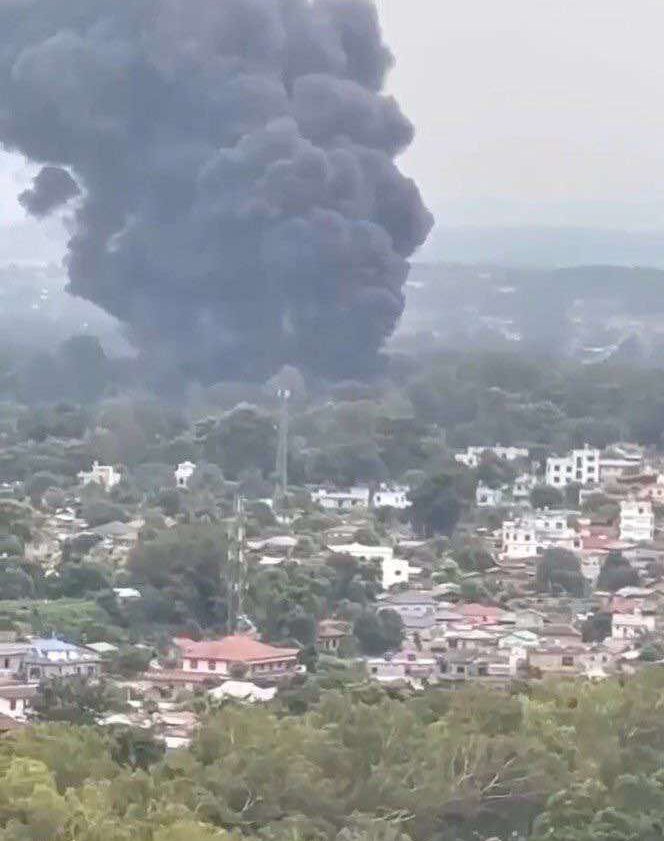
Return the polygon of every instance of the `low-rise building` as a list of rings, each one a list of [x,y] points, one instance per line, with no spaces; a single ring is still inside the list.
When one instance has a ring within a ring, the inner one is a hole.
[[[532,673],[543,675],[574,675],[585,671],[585,660],[586,650],[582,645],[570,646],[548,645],[528,651],[528,665]]]
[[[381,571],[381,584],[385,591],[398,584],[408,584],[411,578],[421,573],[421,568],[410,565],[408,560],[394,557],[394,549],[390,546],[369,546],[357,543],[337,544],[327,547],[338,554],[344,554],[363,561],[374,561],[380,563]]]
[[[343,642],[351,636],[352,630],[350,623],[338,620],[329,619],[320,621],[317,628],[317,647],[319,651],[333,654],[337,652]]]
[[[398,510],[407,510],[412,504],[408,497],[410,489],[405,486],[398,486],[390,487],[382,484],[379,489],[375,491],[371,500],[371,504],[373,508],[392,508]]]
[[[184,461],[178,465],[174,472],[174,475],[177,487],[185,489],[188,488],[189,482],[196,470],[196,464],[190,461]]]
[[[415,651],[404,651],[393,655],[388,655],[383,658],[372,658],[367,661],[367,669],[370,677],[382,683],[388,683],[398,681],[416,682],[434,679],[438,670],[436,658],[423,655]]]
[[[654,615],[650,614],[645,614],[640,611],[636,611],[633,613],[621,613],[615,612],[612,614],[611,635],[612,639],[617,640],[634,640],[646,635],[654,633],[656,628],[656,619]]]
[[[470,468],[477,468],[485,455],[492,456],[499,461],[514,461],[518,459],[527,459],[529,456],[529,450],[524,448],[496,445],[494,446],[468,446],[465,452],[455,454],[455,462]]]
[[[83,646],[76,645],[56,638],[34,638],[30,640],[29,649],[25,656],[22,669],[30,681],[61,677],[79,676],[89,678],[95,678],[99,676],[101,669],[101,658],[97,653]]]
[[[650,542],[654,539],[655,529],[655,519],[651,501],[646,500],[628,499],[620,502],[620,537],[621,541],[637,543]]]
[[[93,483],[100,485],[106,490],[110,490],[122,481],[122,473],[114,467],[109,465],[101,465],[95,460],[90,471],[82,471],[78,473],[78,478],[81,484],[86,485]]]
[[[512,488],[512,499],[516,502],[527,502],[530,498],[530,494],[537,484],[537,479],[534,475],[525,473],[517,477],[514,481]]]
[[[312,492],[312,500],[320,505],[323,509],[328,510],[341,512],[348,511],[358,508],[368,508],[370,500],[370,488],[363,486],[358,486],[345,490],[328,490],[324,488],[320,488]]]
[[[28,683],[18,680],[3,679],[0,683],[0,713],[9,716],[14,719],[24,720],[29,713],[34,699],[37,693],[37,683]]]
[[[480,482],[476,489],[476,503],[478,507],[499,507],[503,501],[503,492],[501,488],[493,489]]]
[[[201,641],[179,638],[175,640],[175,644],[180,653],[182,665],[181,672],[208,675],[231,676],[235,669],[251,679],[262,678],[272,679],[294,673],[297,668],[299,649],[275,647],[258,641],[248,636],[234,635],[215,640]]]
[[[582,633],[571,625],[563,623],[552,623],[544,625],[540,632],[540,636],[543,642],[543,646],[550,646],[563,648],[580,646],[582,639]]]

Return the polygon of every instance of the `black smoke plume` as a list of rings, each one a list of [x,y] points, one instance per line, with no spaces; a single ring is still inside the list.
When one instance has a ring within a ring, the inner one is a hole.
[[[67,258],[71,292],[97,304],[127,324],[133,339],[147,356],[166,361],[183,374],[207,380],[229,375],[263,377],[289,362],[325,375],[346,375],[367,368],[402,313],[409,255],[424,241],[433,223],[414,183],[400,174],[393,160],[410,142],[414,131],[393,99],[380,93],[393,57],[382,42],[375,6],[365,0],[0,0],[0,143],[59,173],[71,174],[81,189]],[[37,214],[50,211],[71,193],[42,191],[43,170],[23,204]]]
[[[21,204],[28,212],[37,217],[44,217],[80,193],[79,187],[69,173],[60,167],[50,166],[44,166],[33,180],[32,187],[19,194],[18,199]]]

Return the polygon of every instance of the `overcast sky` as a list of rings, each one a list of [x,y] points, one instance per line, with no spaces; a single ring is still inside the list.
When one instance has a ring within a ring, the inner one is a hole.
[[[389,85],[416,126],[418,139],[402,161],[404,169],[416,178],[440,225],[508,225],[531,224],[664,229],[664,60],[661,41],[664,30],[664,0],[377,0],[387,39],[398,61]],[[56,222],[43,225],[27,221],[14,196],[29,179],[22,162],[0,155],[0,242],[0,259],[33,259],[58,256],[64,234]]]

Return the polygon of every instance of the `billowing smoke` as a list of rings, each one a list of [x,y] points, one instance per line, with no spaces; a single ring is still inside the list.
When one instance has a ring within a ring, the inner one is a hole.
[[[79,194],[80,190],[75,181],[67,171],[59,167],[49,166],[44,166],[34,179],[32,187],[19,194],[18,199],[28,212],[37,217],[44,217],[60,206]]]
[[[148,357],[164,359],[185,374],[208,380],[228,375],[262,377],[288,362],[327,375],[348,375],[369,366],[402,313],[409,256],[426,237],[433,222],[414,183],[399,172],[393,160],[410,142],[414,131],[393,99],[380,93],[393,57],[383,43],[374,6],[364,0],[0,0],[0,143],[47,167],[21,199],[30,212],[45,215],[80,190],[68,250],[69,291],[96,303],[126,323],[133,339]]]

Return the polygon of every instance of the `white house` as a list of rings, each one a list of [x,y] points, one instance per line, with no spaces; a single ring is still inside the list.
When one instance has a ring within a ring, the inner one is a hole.
[[[422,570],[418,567],[411,566],[407,560],[394,557],[394,549],[390,546],[369,546],[357,543],[337,544],[327,547],[338,554],[346,554],[359,560],[380,562],[381,568],[381,577],[383,589],[387,590],[394,585],[402,583],[408,584],[412,576],[418,575]]]
[[[612,616],[612,624],[611,633],[612,639],[619,640],[633,640],[645,634],[649,634],[654,633],[656,626],[655,616],[636,611],[633,613],[614,613]]]
[[[177,487],[187,489],[189,481],[193,475],[196,469],[196,464],[190,461],[186,461],[179,464],[174,472]]]
[[[409,508],[412,504],[408,498],[409,488],[396,486],[392,488],[383,485],[374,494],[372,500],[372,507],[375,508],[387,507],[402,510]]]
[[[650,542],[654,539],[655,525],[655,519],[651,502],[644,500],[628,499],[620,502],[620,540],[627,542]]]
[[[514,501],[525,501],[529,500],[531,492],[537,484],[537,479],[534,475],[528,474],[522,474],[514,480],[512,488],[512,497]]]
[[[98,461],[94,461],[90,472],[82,471],[78,473],[78,479],[84,485],[95,483],[100,485],[108,491],[120,483],[122,479],[121,473],[112,466],[108,465],[100,465]]]
[[[358,508],[368,508],[370,500],[370,491],[368,487],[358,486],[347,490],[335,491],[329,491],[323,488],[318,489],[312,492],[312,500],[317,503],[326,510],[339,511],[348,511]]]
[[[503,500],[503,491],[500,489],[493,489],[486,486],[480,482],[476,489],[476,503],[478,507],[497,507],[501,505]]]
[[[95,677],[99,675],[101,664],[100,656],[92,650],[54,638],[32,638],[30,642],[30,647],[24,661],[23,667],[28,676],[29,680],[40,680],[44,678],[74,676]]]
[[[9,716],[14,719],[20,720],[24,720],[27,716],[37,692],[37,684],[33,683],[32,684],[16,681],[0,682],[0,713]]]
[[[528,449],[515,447],[504,447],[500,445],[493,446],[469,446],[466,451],[455,455],[456,462],[470,468],[477,468],[482,460],[482,457],[485,453],[493,455],[498,461],[513,461],[522,458],[526,459],[530,456]]]
[[[552,547],[576,551],[581,549],[582,543],[581,537],[567,523],[567,511],[552,511],[546,509],[532,513],[528,513],[517,519],[503,521],[501,559],[512,560],[531,558],[543,553],[545,549]]]
[[[600,450],[588,447],[571,451],[567,456],[547,458],[545,483],[548,485],[562,488],[569,484],[592,485],[600,484]]]

